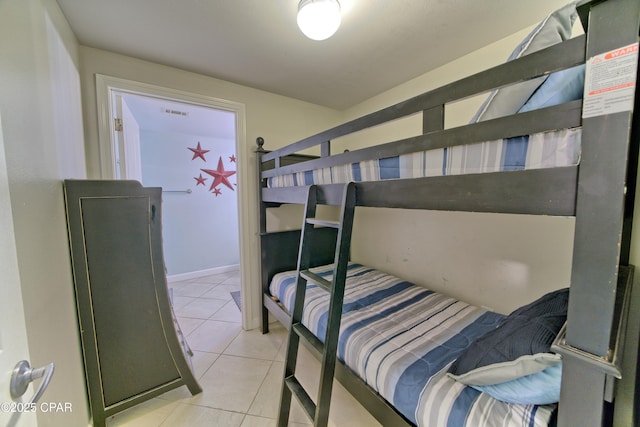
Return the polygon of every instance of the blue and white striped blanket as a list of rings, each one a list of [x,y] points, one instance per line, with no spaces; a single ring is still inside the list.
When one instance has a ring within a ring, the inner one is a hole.
[[[413,178],[532,169],[572,166],[579,164],[580,152],[581,128],[572,128],[492,141],[482,142],[452,147],[415,152],[381,159],[370,160],[267,178],[268,187],[282,187],[385,180],[390,179]]]
[[[409,420],[419,426],[477,427],[482,426],[547,426],[555,406],[514,405],[501,402],[462,384],[445,375],[449,366],[471,342],[496,326],[503,316],[442,295],[362,265],[350,263],[348,271],[338,349],[338,357]],[[329,301],[328,293],[310,282],[307,286],[303,323],[323,341],[325,335]],[[296,271],[276,274],[270,286],[271,292],[291,311],[295,294]],[[333,267],[325,266],[311,270],[330,280]]]

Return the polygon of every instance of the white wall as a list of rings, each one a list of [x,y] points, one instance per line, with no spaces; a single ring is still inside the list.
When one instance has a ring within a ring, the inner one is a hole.
[[[53,361],[56,367],[52,382],[43,396],[43,401],[71,403],[73,412],[60,414],[37,412],[38,426],[87,426],[88,414],[70,263],[61,180],[65,178],[83,178],[85,174],[77,42],[54,0],[3,0],[0,4],[0,111],[2,116],[7,165],[19,268],[32,366],[40,366]]]
[[[163,188],[162,216],[164,254],[168,276],[209,270],[239,264],[239,237],[236,174],[228,177],[233,189],[223,184],[216,186],[221,194],[217,195],[209,190],[215,178],[200,170],[205,169],[217,170],[218,160],[222,159],[224,171],[236,171],[236,163],[230,161],[230,157],[235,155],[235,140],[215,138],[186,134],[141,130],[142,183],[146,186]],[[205,160],[195,158],[189,148],[198,145],[209,152],[204,154]],[[206,180],[201,186],[194,178],[201,176]],[[187,193],[182,191],[188,189],[193,192]]]

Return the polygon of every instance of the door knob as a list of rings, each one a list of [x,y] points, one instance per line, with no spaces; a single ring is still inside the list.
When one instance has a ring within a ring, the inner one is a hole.
[[[31,382],[39,378],[44,377],[29,403],[36,403],[42,395],[49,384],[54,371],[55,366],[53,362],[43,367],[34,369],[30,365],[28,361],[22,359],[14,368],[10,382],[10,394],[13,400],[15,400],[22,396],[26,391]]]

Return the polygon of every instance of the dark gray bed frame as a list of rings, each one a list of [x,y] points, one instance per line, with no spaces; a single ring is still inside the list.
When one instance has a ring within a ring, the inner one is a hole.
[[[266,232],[266,209],[285,203],[305,203],[306,187],[266,188],[266,179],[274,176],[412,152],[523,135],[549,130],[582,126],[582,152],[580,165],[549,169],[357,183],[357,206],[564,216],[576,216],[568,320],[552,349],[563,355],[563,377],[557,422],[560,426],[609,425],[614,407],[615,382],[622,374],[620,355],[625,336],[633,269],[629,264],[629,256],[638,156],[638,105],[637,86],[634,110],[582,119],[581,101],[444,130],[444,104],[496,88],[581,64],[593,56],[638,42],[640,25],[640,0],[581,1],[577,8],[586,34],[431,91],[270,152],[264,151],[262,138],[258,138],[258,162],[260,182],[260,231],[263,302],[263,332],[268,332],[268,316],[270,312],[287,327],[289,315],[269,295],[268,284],[275,273],[296,268],[300,231]],[[330,140],[415,113],[423,113],[423,135],[372,147],[330,156]],[[346,388],[384,425],[411,425],[345,366],[340,363],[335,374]],[[319,250],[314,260],[320,265],[333,262],[333,235],[328,232],[326,238],[327,251]],[[337,201],[343,185],[321,185],[319,198]],[[320,146],[320,157],[302,156],[296,153],[314,146]],[[637,422],[635,409],[632,418]]]

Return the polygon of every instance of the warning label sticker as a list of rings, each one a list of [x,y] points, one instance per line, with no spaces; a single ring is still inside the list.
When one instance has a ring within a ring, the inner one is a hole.
[[[637,43],[617,49],[592,57],[587,61],[586,66],[583,111],[582,117],[585,118],[632,110],[636,83],[636,75],[639,45]]]

